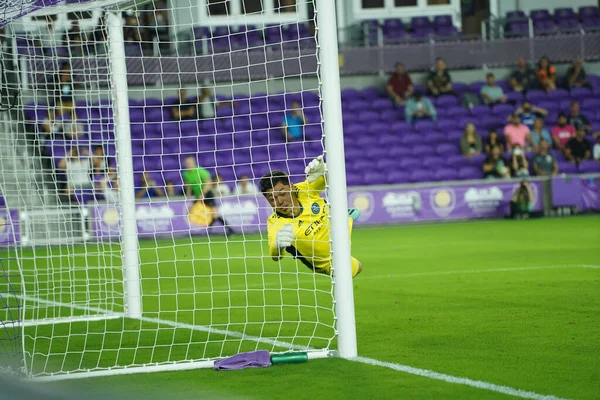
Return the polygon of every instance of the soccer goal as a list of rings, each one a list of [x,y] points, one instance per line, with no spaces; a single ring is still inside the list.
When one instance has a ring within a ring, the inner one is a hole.
[[[213,361],[247,351],[266,350],[275,353],[306,351],[311,359],[338,356],[352,358],[357,356],[342,132],[335,8],[333,1],[239,0],[183,0],[144,2],[115,0],[43,1],[14,0],[3,3],[2,62],[1,124],[11,139],[0,154],[0,184],[8,211],[11,237],[1,249],[0,313],[0,366],[42,380],[213,367]],[[276,169],[288,173],[292,182],[305,181],[305,165],[324,154],[329,168],[325,196],[330,212],[333,275],[318,274],[290,256],[273,262],[267,246],[266,221],[273,211],[256,186],[261,176]],[[213,181],[191,182],[184,172],[201,166]]]

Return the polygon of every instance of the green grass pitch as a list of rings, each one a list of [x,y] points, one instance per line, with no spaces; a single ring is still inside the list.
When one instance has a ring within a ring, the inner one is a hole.
[[[363,263],[364,271],[354,281],[358,342],[360,356],[555,396],[579,399],[600,399],[600,220],[599,216],[517,221],[496,221],[356,229],[352,237],[353,255]],[[325,346],[331,339],[330,285],[326,277],[310,275],[290,259],[279,265],[268,260],[260,262],[266,251],[265,240],[258,235],[226,242],[221,238],[209,242],[204,239],[159,242],[163,248],[156,252],[154,241],[141,241],[143,266],[144,316],[198,325],[208,319],[221,328],[250,335],[275,336],[298,345]],[[96,393],[114,393],[142,398],[284,398],[404,398],[408,399],[449,398],[472,399],[509,397],[503,394],[424,378],[380,367],[337,359],[313,360],[305,364],[232,372],[203,370],[110,377],[55,383],[52,387]],[[96,363],[101,366],[115,361],[142,363],[177,359],[183,356],[208,357],[273,346],[211,333],[179,328],[168,329],[152,323],[117,319],[83,326],[78,323],[34,328],[43,336],[54,335],[64,338],[51,342],[39,339],[36,349],[58,355],[45,360],[51,367],[64,362],[64,369]],[[119,246],[105,243],[101,246],[71,247],[53,261],[65,267],[38,279],[46,297],[59,302],[76,304],[84,296],[97,296],[94,306],[119,310],[124,307],[115,294],[120,293]],[[53,306],[39,311],[37,316],[64,316],[74,310]],[[56,288],[75,281],[75,295],[56,295]],[[90,265],[116,265],[107,271],[81,268],[86,262]],[[103,353],[92,351],[100,344],[122,350]],[[294,323],[264,324],[264,320],[303,321]],[[74,356],[65,360],[60,355],[65,348]],[[76,351],[82,348],[92,349],[83,356]],[[30,250],[24,250],[22,256],[31,256]]]

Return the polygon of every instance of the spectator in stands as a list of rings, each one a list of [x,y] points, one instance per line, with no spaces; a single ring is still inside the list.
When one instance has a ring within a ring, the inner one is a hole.
[[[480,93],[486,105],[492,106],[496,104],[503,103],[507,102],[507,98],[504,93],[502,88],[496,85],[495,78],[494,74],[488,73],[486,78],[487,80],[487,84],[481,88]]]
[[[544,120],[540,117],[536,118],[534,123],[533,128],[530,132],[531,145],[534,152],[538,151],[540,146],[540,142],[543,140],[548,143],[552,143],[552,137],[547,129],[544,128]]]
[[[517,69],[511,74],[510,81],[511,88],[515,91],[520,92],[524,92],[532,88],[535,84],[536,80],[536,76],[535,71],[531,69],[523,57],[519,57],[517,64]]]
[[[530,130],[525,124],[521,123],[520,117],[516,114],[512,114],[510,123],[504,127],[504,132],[507,143],[507,147],[510,152],[514,146],[519,145],[523,150],[526,146],[526,143],[530,140],[529,138]]]
[[[540,142],[537,153],[533,156],[533,168],[535,175],[540,176],[556,176],[558,173],[558,164],[555,159],[554,155],[549,152],[550,144],[551,142],[542,139]]]
[[[110,203],[118,203],[119,199],[119,190],[118,179],[115,167],[110,167],[105,174],[102,174],[96,185],[96,187],[102,194],[105,200]]]
[[[576,129],[584,129],[587,134],[591,129],[591,125],[587,117],[580,112],[580,104],[576,101],[572,101],[570,108],[570,114],[568,117],[568,124],[572,125]]]
[[[74,108],[70,113],[70,119],[65,119],[63,123],[64,135],[66,139],[75,140],[79,139],[83,137],[85,132],[83,125],[79,122]]]
[[[67,180],[66,185],[65,195],[70,198],[74,193],[75,190],[86,189],[90,189],[93,187],[93,183],[91,179],[91,171],[89,158],[85,156],[86,151],[81,149],[81,153],[78,147],[73,146],[69,151],[66,157],[60,160],[57,166],[59,170],[63,170],[66,175]],[[82,152],[84,156],[81,155]]]
[[[420,91],[415,91],[413,96],[406,101],[405,110],[405,114],[406,122],[412,123],[418,120],[430,120],[437,121],[437,113],[435,108],[433,104],[430,99],[424,97]]]
[[[166,195],[164,191],[151,176],[148,172],[143,172],[141,179],[140,186],[136,192],[135,197],[138,199],[145,198],[149,199],[155,197],[162,197]]]
[[[539,87],[547,92],[552,91],[556,89],[556,71],[554,67],[550,63],[549,59],[545,56],[539,61],[538,68],[536,74],[538,82]]]
[[[600,135],[596,137],[597,143],[594,145],[593,150],[593,159],[599,162],[600,162]]]
[[[64,129],[63,125],[62,120],[57,120],[56,115],[56,109],[54,107],[49,108],[47,117],[42,120],[41,127],[41,131],[46,137],[43,139],[50,139],[63,138],[64,133]]]
[[[506,178],[510,178],[510,170],[507,166],[508,164],[502,157],[501,149],[497,146],[492,147],[490,155],[486,158],[483,164],[483,170],[485,179]]]
[[[54,101],[57,108],[57,113],[61,114],[67,111],[70,111],[73,106],[74,98],[74,86],[73,82],[71,65],[67,60],[61,64],[58,76],[58,86]]]
[[[218,197],[222,197],[231,195],[231,190],[229,186],[224,182],[220,174],[215,174],[215,193]]]
[[[391,76],[388,81],[386,89],[388,94],[396,107],[404,105],[405,101],[410,97],[414,89],[412,80],[409,74],[406,70],[404,64],[400,63],[397,63],[395,72]]]
[[[515,114],[519,115],[521,122],[525,125],[531,130],[533,128],[536,118],[540,117],[545,118],[549,112],[547,110],[539,107],[534,106],[526,99],[521,106],[515,112]],[[510,115],[509,119],[513,117]]]
[[[488,137],[485,141],[484,146],[485,153],[489,155],[491,154],[494,147],[498,147],[500,149],[501,153],[503,153],[505,149],[505,144],[503,138],[501,138],[496,130],[494,130],[489,133]]]
[[[102,145],[96,145],[93,149],[91,160],[93,172],[93,175],[102,174],[108,169],[109,165],[108,161],[105,154],[104,149]]]
[[[197,119],[198,111],[198,104],[194,102],[188,100],[186,94],[186,89],[181,88],[178,93],[178,97],[177,101],[171,108],[171,114],[173,119],[177,121],[182,120],[188,120]]]
[[[578,129],[575,136],[568,141],[565,147],[565,156],[570,163],[578,164],[584,161],[591,159],[591,150],[592,148],[590,143],[585,137],[585,129]]]
[[[179,189],[172,180],[167,180],[165,183],[165,190],[167,198],[171,198],[175,197],[179,195]]]
[[[303,138],[303,127],[306,123],[306,120],[301,108],[300,104],[297,102],[293,102],[291,105],[291,109],[285,113],[284,118],[282,125],[282,132],[287,141],[291,141]]]
[[[465,128],[464,136],[461,139],[461,152],[465,157],[470,158],[471,156],[481,154],[482,150],[482,142],[481,137],[477,134],[475,126],[473,123],[468,123]]]
[[[447,68],[444,58],[437,58],[434,69],[430,72],[427,83],[428,90],[430,94],[436,97],[440,95],[447,94],[456,95],[452,90],[452,80]]]
[[[255,184],[252,182],[248,176],[245,175],[240,177],[240,182],[236,184],[234,195],[255,195],[259,193],[259,191]]]
[[[513,150],[511,157],[511,162],[512,176],[517,177],[521,177],[521,178],[529,176],[529,165],[524,152],[518,145]]]
[[[215,118],[216,114],[216,109],[219,108],[226,107],[233,108],[237,107],[237,103],[233,101],[217,101],[215,97],[210,89],[206,87],[201,89],[200,96],[198,100],[199,108],[199,117],[205,119],[210,119]]]
[[[557,124],[552,128],[551,133],[553,140],[555,148],[564,152],[565,146],[570,139],[576,135],[576,129],[572,125],[568,124],[568,117],[563,113],[559,113]]]
[[[125,43],[138,43],[142,42],[142,33],[141,35],[142,30],[139,26],[139,21],[137,16],[132,12],[126,16],[123,26],[123,35]]]
[[[224,227],[227,234],[234,234],[233,229],[227,225],[223,218],[217,213],[216,208],[215,194],[213,190],[213,182],[211,174],[205,168],[198,166],[196,160],[193,156],[189,156],[184,161],[185,169],[182,174],[186,197],[195,197],[200,205],[204,204],[204,213],[208,210],[211,214],[212,220],[208,226],[212,226],[216,222],[220,222]]]
[[[109,12],[104,12],[98,24],[94,30],[91,34],[91,40],[94,46],[94,50],[96,54],[103,54],[107,51],[108,35],[107,29],[108,25],[107,17]]]
[[[84,33],[81,31],[78,20],[74,20],[72,23],[71,29],[64,34],[63,41],[63,46],[67,46],[70,57],[80,57],[84,55],[86,47],[86,42],[87,40]]]
[[[582,58],[576,58],[573,62],[571,66],[568,70],[566,76],[569,89],[575,88],[590,87],[586,72],[583,66]]]

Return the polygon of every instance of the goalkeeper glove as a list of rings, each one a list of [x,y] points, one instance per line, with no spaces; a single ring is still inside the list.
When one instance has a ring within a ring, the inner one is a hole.
[[[326,167],[322,154],[313,160],[306,166],[305,171],[307,178],[308,182],[311,183],[315,181],[324,175],[326,171]]]
[[[277,232],[276,237],[276,246],[280,249],[284,249],[292,245],[294,239],[294,235],[293,228],[291,224],[286,224]]]

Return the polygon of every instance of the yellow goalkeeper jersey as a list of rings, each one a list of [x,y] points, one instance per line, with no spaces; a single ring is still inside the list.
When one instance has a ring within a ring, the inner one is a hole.
[[[271,257],[277,256],[279,252],[276,246],[276,234],[285,224],[292,224],[295,238],[291,246],[287,247],[285,251],[314,271],[320,273],[331,274],[331,266],[330,227],[329,206],[325,200],[319,196],[325,188],[325,179],[321,177],[312,183],[305,181],[295,185],[299,202],[302,208],[301,214],[296,217],[288,217],[274,212],[267,221],[269,248]],[[353,276],[358,268],[358,262],[354,258],[352,262]],[[349,225],[351,233],[353,220],[349,218]]]

